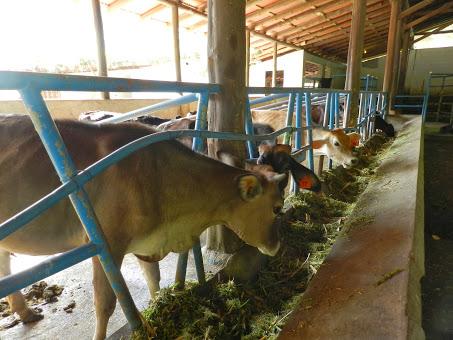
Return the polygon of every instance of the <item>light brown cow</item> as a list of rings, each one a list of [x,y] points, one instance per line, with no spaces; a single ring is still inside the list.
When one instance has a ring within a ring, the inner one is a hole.
[[[275,213],[283,204],[277,183],[286,176],[272,173],[267,177],[230,166],[192,151],[176,141],[167,141],[153,144],[133,154],[111,167],[85,185],[115,260],[120,266],[125,254],[130,253],[157,261],[170,252],[186,252],[207,226],[225,224],[247,243],[258,248],[264,254],[275,255],[280,247],[278,228],[274,225]],[[59,180],[28,116],[0,116],[0,216],[0,220],[4,221],[59,186]],[[0,276],[10,275],[9,253],[19,253],[33,255],[47,255],[63,252],[86,243],[87,238],[71,206],[69,199],[65,199],[16,232],[0,241]],[[58,128],[78,169],[82,169],[127,143],[156,131],[141,124],[127,123],[100,127],[76,121],[56,121]],[[105,338],[108,320],[115,307],[116,299],[97,258],[93,257],[93,278],[96,315],[95,339]],[[17,292],[7,297],[13,312],[17,312],[24,322],[40,319],[26,304],[22,295]],[[148,262],[139,261],[145,272],[149,272]],[[179,175],[182,167],[185,176]]]
[[[357,158],[354,151],[354,147],[359,145],[360,135],[356,133],[352,133],[346,134],[343,129],[335,129],[331,131],[325,130],[321,128],[313,128],[312,131],[314,155],[325,155],[335,162],[344,166],[351,166],[357,162]],[[252,117],[254,122],[266,123],[276,130],[283,129],[286,125],[286,112],[282,111],[268,111],[264,112],[256,111],[252,111]]]

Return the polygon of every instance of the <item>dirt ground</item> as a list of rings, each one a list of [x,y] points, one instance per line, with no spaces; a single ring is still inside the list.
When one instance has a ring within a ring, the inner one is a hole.
[[[426,275],[422,282],[423,304],[423,326],[427,339],[453,339],[453,135],[441,135],[437,133],[439,125],[427,125],[425,133],[425,256]]]

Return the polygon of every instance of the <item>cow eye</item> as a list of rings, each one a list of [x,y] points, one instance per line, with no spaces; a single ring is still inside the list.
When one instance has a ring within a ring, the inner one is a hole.
[[[274,214],[276,214],[276,215],[280,213],[282,209],[282,206],[275,206],[273,209]]]
[[[340,146],[340,143],[337,141],[335,141],[334,144],[336,146]]]

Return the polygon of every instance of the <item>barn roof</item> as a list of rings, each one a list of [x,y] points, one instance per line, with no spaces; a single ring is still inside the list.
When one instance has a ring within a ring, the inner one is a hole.
[[[304,49],[312,53],[331,60],[344,62],[347,58],[352,12],[352,0],[246,0],[246,28],[251,31],[251,48],[254,52],[252,57],[259,60],[264,60],[272,58],[274,41],[279,42],[277,55],[281,55],[300,49]],[[177,5],[180,9],[179,21],[181,26],[189,30],[207,31],[207,0],[107,0],[103,2],[110,8],[123,7],[138,14],[143,18],[150,17],[165,21],[171,22],[171,5]],[[364,50],[364,57],[367,58],[383,54],[386,50],[390,13],[390,0],[366,0],[366,14]],[[453,1],[437,0],[408,0],[407,5],[420,7],[412,7],[414,11],[406,16],[406,28],[412,28],[415,32],[436,28],[453,23]]]

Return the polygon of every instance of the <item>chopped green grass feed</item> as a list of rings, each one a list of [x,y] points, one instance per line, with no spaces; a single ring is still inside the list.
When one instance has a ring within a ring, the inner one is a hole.
[[[358,149],[359,165],[346,170],[341,167],[324,172],[323,177],[326,195],[318,195],[308,192],[303,192],[287,197],[281,218],[282,222],[281,234],[282,240],[282,247],[277,255],[269,259],[268,265],[259,275],[257,281],[252,284],[239,284],[232,281],[202,287],[194,283],[188,283],[185,290],[179,290],[175,287],[162,289],[155,300],[143,313],[144,317],[156,331],[157,339],[275,339],[299,302],[311,278],[319,269],[334,243],[337,236],[353,225],[372,222],[368,216],[360,218],[347,218],[351,213],[357,198],[365,188],[371,177],[375,176],[374,168],[378,165],[380,155],[377,152],[389,143],[382,135],[375,135],[363,147]],[[146,339],[143,331],[134,333],[133,339]]]

